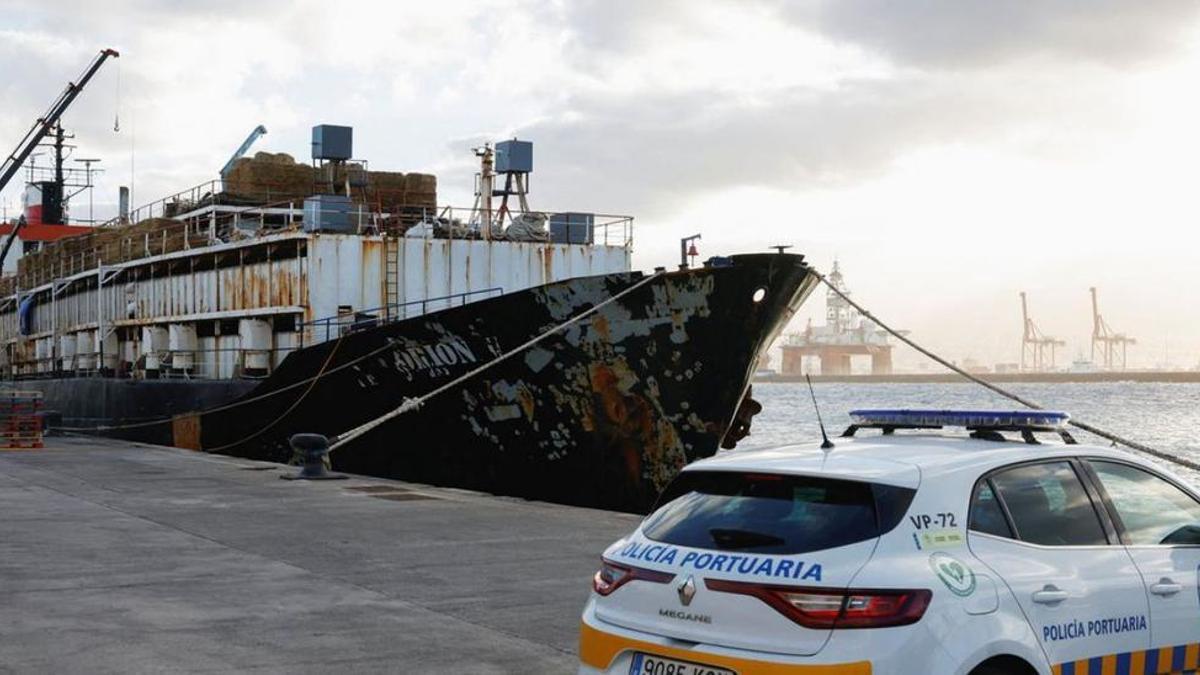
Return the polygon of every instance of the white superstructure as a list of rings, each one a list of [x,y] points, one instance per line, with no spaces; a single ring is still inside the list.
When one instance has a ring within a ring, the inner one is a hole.
[[[596,216],[593,236],[586,244],[483,238],[457,227],[417,229],[394,235],[378,225],[387,214],[356,213],[351,233],[310,232],[299,204],[252,207],[222,205],[213,200],[171,216],[124,228],[98,228],[105,240],[75,253],[65,254],[35,275],[6,279],[0,302],[0,361],[6,377],[101,373],[123,377],[223,378],[264,375],[294,349],[332,338],[355,327],[405,318],[569,278],[630,270],[631,218]],[[459,223],[470,215],[442,208],[430,222]]]

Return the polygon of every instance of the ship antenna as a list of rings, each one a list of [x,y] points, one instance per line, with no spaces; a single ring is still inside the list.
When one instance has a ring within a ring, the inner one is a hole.
[[[806,373],[805,376],[808,386],[816,414],[819,427],[822,435],[823,441],[820,447],[826,451],[832,450],[836,445],[829,439],[823,423],[817,400],[815,396],[815,392],[812,384],[810,375]]]

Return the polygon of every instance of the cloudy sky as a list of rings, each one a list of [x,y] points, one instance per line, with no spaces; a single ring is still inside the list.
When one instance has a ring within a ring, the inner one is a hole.
[[[1109,324],[1140,339],[1129,360],[1139,366],[1200,364],[1200,188],[1200,4],[1192,0],[937,0],[467,1],[360,3],[256,1],[0,2],[0,139],[5,151],[102,46],[120,49],[66,117],[82,156],[103,157],[95,203],[98,217],[113,213],[117,185],[133,185],[136,204],[209,180],[256,123],[270,130],[257,148],[307,157],[310,127],[318,122],[353,125],[356,151],[376,168],[437,173],[442,202],[470,206],[475,161],[469,149],[483,140],[518,136],[535,142],[534,206],[636,215],[635,266],[646,268],[675,260],[679,237],[701,232],[703,256],[792,244],[823,270],[839,259],[857,299],[951,357],[1014,362],[1019,355],[1019,291],[1026,290],[1042,330],[1068,340],[1065,360],[1087,354],[1091,323],[1087,288],[1097,285]],[[0,198],[12,212],[20,199],[12,186]],[[816,297],[802,318],[823,312],[823,298]]]

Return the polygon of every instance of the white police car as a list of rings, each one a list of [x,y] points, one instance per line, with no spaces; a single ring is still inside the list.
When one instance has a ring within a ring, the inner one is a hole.
[[[1188,672],[1200,664],[1200,497],[1179,479],[1123,451],[1075,444],[1063,427],[1068,416],[1061,413],[855,411],[849,433],[868,427],[884,430],[841,439],[828,453],[813,445],[730,453],[689,465],[664,492],[658,507],[635,531],[606,550],[581,622],[580,672],[640,675],[727,675],[731,673],[1041,675],[1131,675]],[[972,437],[933,434],[919,430],[954,425],[970,428]],[[1038,444],[1033,432],[1057,431],[1065,442]]]

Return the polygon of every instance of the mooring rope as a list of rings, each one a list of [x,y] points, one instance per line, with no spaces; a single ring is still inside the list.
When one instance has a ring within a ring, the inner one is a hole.
[[[862,315],[896,338],[923,355],[967,379],[999,395],[1032,409],[1043,410],[1043,406],[981,378],[959,367],[918,344],[903,333],[889,326],[827,279],[822,273],[810,268],[811,272],[834,293],[854,308]],[[1068,424],[1110,441],[1161,459],[1200,472],[1200,462],[1159,450],[1128,439],[1090,424],[1069,418]]]
[[[297,403],[305,397],[319,379],[352,366],[389,349],[396,348],[396,344],[391,342],[335,367],[327,368],[333,355],[338,349],[346,334],[342,333],[337,339],[321,369],[316,374],[265,393],[198,411],[189,411],[178,414],[183,415],[203,415],[233,409],[266,399],[305,385],[310,385],[297,401]],[[101,425],[86,427],[76,427],[54,426],[53,430],[76,433],[84,433],[150,427],[173,422],[175,415],[150,420],[114,425]]]
[[[332,438],[329,448],[331,452],[396,417],[417,409],[430,399],[464,382],[558,333],[606,307],[663,275],[665,271],[659,271],[648,276],[629,287],[565,321],[550,328],[531,339],[454,379],[418,397],[405,398],[401,405],[382,415],[342,433]]]
[[[388,350],[401,346],[400,341],[392,341],[337,366],[329,367],[333,357],[346,334],[341,334],[318,373],[266,393],[220,405],[200,411],[180,414],[199,416],[237,408],[307,385],[307,387],[285,413],[255,433],[234,443],[225,444],[214,449],[205,448],[206,452],[228,448],[257,436],[263,431],[277,423],[311,393],[318,380],[355,365]],[[416,399],[408,398],[396,409],[386,414],[394,417],[413,401],[417,401],[416,406],[456,384],[484,370],[589,315],[663,274],[656,272],[562,324],[552,328],[508,353],[504,354],[448,384],[438,388]],[[85,427],[54,426],[54,430],[72,433],[91,433],[143,428],[172,423],[174,415],[151,420],[113,425],[100,425]],[[331,450],[344,442],[341,438],[358,430],[358,427],[335,437],[336,443]]]
[[[323,377],[342,343],[345,336],[343,332],[330,351],[316,375],[311,378],[309,385],[292,404],[269,423],[260,427],[255,431],[248,435],[235,441],[211,448],[203,448],[207,452],[218,452],[254,439],[266,432],[280,422],[295,410],[308,396],[313,390],[319,380]]]

